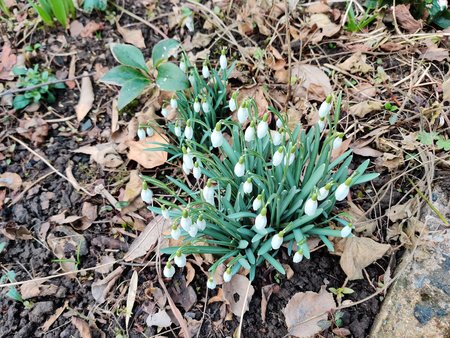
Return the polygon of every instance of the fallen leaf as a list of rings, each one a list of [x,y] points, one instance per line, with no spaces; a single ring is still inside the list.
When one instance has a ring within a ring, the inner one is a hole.
[[[236,317],[241,317],[249,308],[249,304],[251,300],[254,293],[254,289],[250,282],[248,278],[244,276],[239,274],[235,274],[232,278],[230,282],[223,285],[224,298],[229,302],[231,310]]]
[[[349,336],[351,335],[351,331],[349,329],[345,328],[335,328],[332,330],[334,334],[340,337],[344,337]]]
[[[411,14],[409,8],[411,6],[402,4],[397,6],[393,9],[393,13],[395,13],[395,16],[399,25],[403,28],[409,33],[413,33],[422,28],[422,22],[423,21],[414,19],[414,18]]]
[[[86,24],[86,25],[83,29],[80,34],[81,37],[86,38],[93,37],[93,34],[99,30],[101,30],[104,28],[104,24],[91,21]]]
[[[150,314],[147,318],[145,323],[149,326],[164,327],[169,327],[172,323],[172,321],[170,317],[165,310],[160,310],[160,311],[154,314]]]
[[[75,108],[76,113],[78,122],[81,122],[92,108],[94,100],[94,94],[91,79],[87,76],[83,76],[81,83],[81,89],[79,101]],[[85,71],[82,75],[88,75]]]
[[[43,332],[47,332],[53,323],[56,322],[56,321],[65,310],[66,309],[68,305],[68,301],[66,300],[63,306],[59,307],[55,312],[55,313],[48,318],[41,327],[41,328]]]
[[[144,48],[146,47],[144,38],[140,29],[128,29],[121,26],[117,23],[117,29],[118,31],[122,36],[125,42],[133,45],[139,48]]]
[[[104,279],[96,281],[92,283],[91,288],[92,295],[98,304],[102,304],[106,299],[108,293],[113,287],[118,278],[120,277],[124,270],[124,268],[118,267],[106,277]]]
[[[447,80],[442,83],[443,97],[443,101],[445,101],[450,102],[450,76]]]
[[[306,12],[309,13],[313,14],[322,13],[327,13],[330,11],[330,7],[325,3],[319,2],[314,2],[312,3],[308,3],[308,5],[310,6],[306,7]]]
[[[363,278],[362,270],[383,256],[390,248],[390,244],[381,244],[369,238],[361,237],[352,237],[346,239],[345,242],[344,250],[340,259],[340,265],[350,280],[362,279]]]
[[[423,59],[431,61],[438,61],[440,62],[446,60],[449,56],[449,50],[446,48],[440,48],[433,44],[433,45],[429,46],[426,50],[425,49],[419,57],[419,59]]]
[[[358,73],[363,73],[363,74],[374,70],[374,68],[370,65],[366,63],[367,57],[367,55],[360,52],[358,52],[354,54],[349,58],[342,63],[337,65],[340,69],[347,71],[353,74]]]
[[[397,169],[402,165],[404,164],[404,161],[403,154],[400,150],[397,154],[387,153],[383,153],[383,156],[379,157],[375,160],[375,164],[377,169],[377,171],[381,171],[383,167],[388,169],[391,172]]]
[[[241,104],[245,98],[252,98],[255,102],[257,106],[258,110],[258,116],[262,116],[267,112],[269,104],[264,94],[264,90],[262,86],[253,86],[250,88],[244,88],[239,91],[239,94],[237,98],[237,103]]]
[[[394,42],[387,42],[380,45],[380,49],[381,49],[388,52],[395,52],[400,50],[404,48],[404,47],[402,44]]]
[[[49,129],[48,125],[46,121],[39,117],[34,117],[30,119],[19,120],[19,127],[15,129],[20,135],[32,141],[34,145],[40,145],[45,142],[45,140],[48,134]]]
[[[354,225],[357,232],[360,233],[362,232],[365,236],[370,236],[374,232],[377,227],[377,222],[374,220],[366,218],[366,213],[358,206],[350,201],[348,202],[349,208],[347,211],[348,218]]]
[[[113,256],[109,255],[105,256],[101,256],[100,261],[98,265],[100,265],[94,270],[99,273],[106,274],[111,272],[114,264],[116,260],[115,260]]]
[[[21,178],[18,174],[14,173],[6,172],[0,175],[0,187],[5,187],[13,191],[17,190],[21,187],[22,183],[22,179]]]
[[[357,85],[356,86],[351,88],[351,92],[354,100],[358,102],[362,102],[367,100],[367,99],[375,97],[375,96],[377,92],[376,87],[371,84],[366,82],[362,82]]]
[[[328,94],[330,94],[332,91],[330,80],[326,74],[318,67],[313,65],[303,64],[298,64],[292,67],[291,76],[296,79],[296,83],[293,87],[293,93],[294,97],[307,98],[310,100],[324,101]]]
[[[278,291],[280,287],[278,284],[272,284],[264,286],[263,286],[261,290],[261,314],[262,322],[264,323],[266,319],[266,317],[267,305],[272,294],[273,293]]]
[[[136,197],[140,195],[141,190],[142,186],[142,181],[140,177],[139,176],[139,171],[137,170],[132,170],[128,173],[130,173],[129,180],[125,187],[124,195],[122,200],[125,201],[133,201]]]
[[[0,58],[0,79],[3,80],[13,80],[15,76],[11,71],[14,66],[16,65],[17,61],[17,56],[14,54],[12,54],[11,43],[7,40],[6,40],[2,48],[2,50]]]
[[[325,286],[322,286],[319,293],[309,291],[296,293],[289,301],[283,311],[285,318],[289,334],[299,338],[305,338],[314,336],[322,331],[322,327],[317,324],[321,321],[326,321],[328,317],[327,311],[328,312],[334,309],[336,305],[332,294],[327,292]]]
[[[156,133],[151,137],[148,137],[143,140],[139,141],[127,141],[126,143],[129,147],[128,159],[135,161],[144,167],[144,168],[149,169],[159,166],[165,163],[168,155],[167,152],[160,150],[150,150],[153,148],[160,148],[162,145],[167,144],[167,140],[160,135]]]
[[[321,31],[321,35],[317,37],[316,37],[315,41],[318,42],[322,40],[323,36],[327,37],[331,37],[338,33],[340,31],[341,25],[338,25],[332,22],[328,16],[328,15],[321,13],[317,13],[319,14],[312,14],[308,20],[307,22],[310,27],[317,26]]]
[[[350,107],[349,112],[349,113],[353,115],[361,118],[365,117],[368,113],[375,111],[379,111],[379,110],[383,109],[383,107],[382,103],[375,101],[364,101]]]
[[[91,332],[89,326],[87,322],[77,317],[72,317],[71,320],[72,324],[76,327],[80,334],[81,338],[91,338]]]
[[[123,259],[127,262],[132,261],[137,258],[144,256],[157,242],[165,228],[166,230],[171,226],[170,221],[165,219],[161,216],[157,216],[149,223],[141,234],[133,242],[130,247],[128,251],[125,255]]]
[[[12,222],[7,222],[9,223],[0,223],[0,233],[4,235],[6,237],[11,240],[29,240],[33,239],[33,237],[31,233],[25,226],[19,225],[16,224]]]
[[[194,49],[197,48],[197,49],[208,46],[210,43],[213,37],[213,35],[211,34],[204,34],[200,32],[196,32],[192,39],[191,43],[189,47],[190,49]]]
[[[84,26],[80,21],[76,20],[75,20],[70,23],[70,29],[69,27],[70,33],[70,34],[72,37],[76,37],[80,35],[83,30]]]
[[[185,311],[189,311],[197,302],[197,295],[193,287],[187,285],[184,276],[180,277],[182,278],[177,279],[177,283],[173,283],[170,287],[168,291],[173,302],[180,304]],[[170,297],[169,300],[170,303]]]
[[[31,280],[31,281],[26,282],[20,286],[20,294],[24,300],[32,298],[39,297],[54,296],[60,288],[56,285],[52,284],[43,284],[46,282],[42,280],[40,281],[35,281]]]
[[[73,152],[80,153],[91,155],[91,160],[97,163],[101,166],[107,168],[116,168],[122,164],[123,164],[123,161],[117,153],[115,146],[115,143],[105,143],[103,144],[98,144],[94,146],[84,146],[73,151]]]
[[[111,118],[111,136],[117,131],[119,130],[119,111],[117,107],[118,102],[117,99],[113,99],[112,101]]]
[[[125,328],[128,328],[130,319],[134,305],[136,296],[138,281],[138,276],[137,271],[133,271],[133,273],[130,282],[127,297],[126,305],[125,324],[126,322]]]
[[[187,270],[186,277],[186,284],[189,285],[193,280],[195,276],[195,270],[191,263],[187,262],[186,265],[186,272]]]
[[[375,157],[375,158],[379,157],[383,155],[383,153],[379,151],[368,146],[366,146],[358,148],[354,148],[353,149],[351,144],[350,147],[353,151],[353,153],[364,157]]]

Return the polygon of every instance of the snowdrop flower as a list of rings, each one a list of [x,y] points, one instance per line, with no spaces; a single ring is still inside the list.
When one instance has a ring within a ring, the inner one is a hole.
[[[348,225],[342,228],[341,231],[341,237],[345,238],[347,237],[351,234],[352,230],[352,226],[353,225],[349,224]]]
[[[331,108],[332,94],[328,95],[326,99],[321,105],[319,109],[319,117],[321,118],[325,118],[329,113],[331,109]]]
[[[144,128],[139,128],[137,132],[137,137],[138,135],[139,140],[144,140],[146,137],[146,132]]]
[[[252,180],[250,177],[244,182],[243,186],[243,190],[245,194],[250,194],[252,191],[253,189]]]
[[[337,149],[338,148],[342,145],[343,137],[344,136],[341,132],[340,135],[339,133],[335,139],[334,138],[333,145],[333,149]]]
[[[170,218],[169,213],[169,209],[167,209],[163,204],[161,207],[162,215],[164,219],[169,220]]]
[[[179,66],[180,69],[185,73],[186,73],[187,67],[185,62],[184,61],[180,61]]]
[[[262,196],[261,194],[257,196],[254,200],[252,206],[254,211],[256,211],[260,209],[262,205]]]
[[[166,107],[163,107],[161,110],[161,115],[165,118],[167,118],[169,115],[169,113]]]
[[[146,133],[148,137],[150,137],[154,135],[154,131],[152,127],[147,127],[146,129]]]
[[[188,168],[190,167],[186,166],[186,163],[184,163],[182,164],[182,168],[183,172],[187,175],[190,175],[191,173],[192,168]]]
[[[244,176],[245,172],[245,160],[243,156],[241,156],[236,164],[234,168],[234,172],[237,177],[241,177]]]
[[[188,79],[192,87],[195,87],[196,82],[195,77],[193,74],[193,70],[190,75],[189,74]]]
[[[258,230],[262,230],[266,227],[267,223],[267,216],[266,218],[267,212],[267,210],[264,206],[261,211],[259,215],[255,218],[255,228]]]
[[[245,140],[246,142],[250,142],[255,140],[255,133],[256,135],[255,126],[255,122],[252,121],[250,124],[249,128],[248,126],[245,132]]]
[[[206,227],[206,221],[204,219],[202,214],[200,214],[196,222],[196,226],[200,231],[204,231]]]
[[[180,226],[186,231],[188,231],[192,225],[192,220],[190,216],[189,215],[188,211],[185,208],[182,212],[182,216],[180,220]]]
[[[210,109],[208,102],[207,103],[205,99],[202,103],[202,108],[204,113],[209,113]]]
[[[284,159],[284,164],[289,166],[293,163],[295,159],[295,155],[296,147],[294,146],[292,146],[289,153],[289,156],[286,155]]]
[[[316,213],[318,205],[317,198],[317,194],[315,193],[313,193],[310,198],[306,201],[304,209],[306,215],[311,216],[312,216]]]
[[[438,0],[438,4],[440,8],[441,11],[443,11],[447,9],[448,5],[448,1],[446,0]]]
[[[249,116],[248,107],[248,106],[247,102],[243,101],[245,102],[239,107],[237,114],[237,117],[240,124],[244,124],[247,120]]]
[[[348,178],[345,182],[339,185],[335,192],[335,197],[337,201],[341,201],[345,199],[349,193],[351,182],[352,184],[352,179],[350,178]]]
[[[268,119],[268,115],[269,114],[265,113],[262,119],[259,123],[257,127],[257,137],[260,139],[264,138],[268,133],[268,122],[267,124]]]
[[[178,105],[177,100],[176,101],[175,97],[172,97],[170,100],[170,104],[173,109],[177,109]]]
[[[236,110],[237,106],[237,100],[236,100],[238,92],[234,92],[236,93],[233,93],[229,101],[229,107],[230,111],[234,112]]]
[[[171,231],[171,235],[172,239],[177,240],[179,239],[181,235],[181,231],[179,227],[177,225],[173,225]]]
[[[186,28],[191,32],[194,32],[195,28],[194,27],[194,23],[193,16],[187,16],[184,23],[185,23]]]
[[[319,189],[317,198],[319,202],[320,201],[324,200],[328,197],[329,193],[330,190],[333,184],[332,182],[328,183],[326,185]]]
[[[174,132],[177,137],[181,137],[182,133],[181,128],[178,122],[175,123]]]
[[[206,202],[214,206],[215,205],[214,200],[214,189],[212,186],[212,181],[210,180],[208,180],[202,192],[204,198]]]
[[[189,227],[188,233],[190,236],[191,237],[195,237],[197,235],[198,229],[194,223],[190,228]]]
[[[219,122],[217,122],[215,127],[212,133],[211,134],[211,142],[213,147],[216,148],[221,147],[224,141],[223,135],[221,129],[221,123]]]
[[[282,231],[279,232],[279,233],[273,236],[271,241],[272,249],[274,250],[278,250],[281,246],[283,242],[283,235],[284,235]]]
[[[194,111],[194,112],[199,113],[200,111],[201,106],[200,103],[196,97],[193,107]]]
[[[277,146],[281,144],[282,140],[282,133],[284,132],[283,128],[280,128],[280,130],[276,130],[271,133],[272,137],[272,142],[274,146]]]
[[[272,163],[275,167],[281,164],[282,160],[283,160],[284,154],[283,147],[280,146],[273,156]]]
[[[283,127],[283,120],[280,118],[279,117],[276,121],[276,127],[279,129]]]
[[[320,132],[323,132],[324,128],[325,130],[326,122],[326,118],[320,118],[318,122],[318,127],[319,125]]]
[[[208,68],[206,60],[205,61],[203,64],[202,71],[202,75],[204,79],[207,79],[209,77],[210,73],[209,68]]]
[[[164,266],[163,273],[164,277],[168,278],[172,278],[175,273],[175,269],[170,262],[167,262],[165,268]]]
[[[214,276],[212,276],[208,278],[207,284],[207,288],[211,289],[212,290],[216,288],[216,283],[213,277]]]
[[[193,156],[189,154],[185,147],[182,148],[183,156],[183,166],[190,170],[193,169],[194,165],[193,160]]]
[[[141,194],[141,198],[145,203],[150,204],[152,203],[153,194],[152,190],[148,188],[147,182],[143,182],[142,187]]]
[[[186,139],[191,140],[193,137],[193,129],[191,125],[191,121],[189,120],[187,120],[186,123],[186,127],[184,133]]]
[[[231,267],[230,267],[228,268],[227,268],[223,275],[223,278],[224,282],[230,282],[232,278],[232,274]]]
[[[200,169],[198,161],[197,160],[194,164],[193,173],[194,178],[198,180],[200,179],[201,175],[201,169]]]
[[[303,252],[302,250],[298,250],[294,255],[293,260],[294,263],[298,263],[302,261],[303,259]]]
[[[226,52],[225,49],[222,49],[222,50],[219,60],[220,67],[222,70],[226,70],[227,66],[227,59],[225,53]]]
[[[180,252],[182,251],[178,250],[175,255],[174,258],[174,262],[178,267],[183,268],[185,265],[186,267],[186,255]]]

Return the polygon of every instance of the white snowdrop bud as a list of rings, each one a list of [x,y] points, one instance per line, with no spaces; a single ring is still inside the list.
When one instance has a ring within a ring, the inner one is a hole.
[[[231,281],[232,277],[232,275],[231,268],[227,268],[223,275],[223,281],[226,282],[226,283]]]
[[[192,128],[190,120],[187,120],[186,124],[186,128],[185,129],[184,134],[186,138],[186,139],[191,140],[193,137],[193,128]]]
[[[177,121],[174,128],[174,132],[177,137],[181,137],[182,133],[181,128],[178,123]]]
[[[321,105],[319,109],[319,117],[321,118],[325,118],[329,113],[331,109],[331,105],[332,97],[331,95],[328,95],[326,99]]]
[[[342,144],[343,138],[343,134],[341,134],[337,136],[333,141],[333,149],[338,149]]]
[[[214,206],[215,205],[214,200],[214,189],[213,189],[211,180],[208,180],[207,183],[203,189],[202,194],[206,202]]]
[[[304,209],[305,214],[309,216],[313,216],[316,213],[318,205],[317,198],[317,196],[314,192],[311,197],[306,201]]]
[[[255,123],[252,121],[249,127],[248,126],[245,132],[245,140],[246,142],[250,142],[255,140],[255,133],[256,135],[255,127]]]
[[[348,178],[345,182],[339,185],[335,192],[335,197],[337,201],[341,201],[345,199],[349,193],[350,187],[349,187],[351,183],[351,178]]]
[[[194,165],[193,161],[193,157],[188,153],[185,147],[182,148],[183,156],[183,164],[186,168],[190,170],[193,169]]]
[[[209,77],[210,73],[209,69],[206,63],[207,62],[203,63],[202,71],[202,75],[204,79],[207,79]]]
[[[161,110],[161,115],[165,118],[167,118],[169,115],[169,113],[166,107],[163,107]]]
[[[223,135],[221,129],[221,123],[219,122],[218,121],[212,133],[211,134],[211,143],[214,148],[216,148],[221,147],[224,141]]]
[[[194,32],[195,29],[194,24],[193,16],[187,16],[184,23],[185,23],[186,28],[191,32]]]
[[[142,187],[141,194],[141,198],[145,203],[150,204],[153,202],[153,194],[152,190],[148,188],[147,182],[143,182]]]
[[[177,240],[179,239],[181,235],[181,231],[179,227],[177,225],[173,225],[171,231],[171,235],[172,239]]]
[[[283,160],[284,154],[283,147],[280,146],[273,156],[272,163],[275,167],[281,164],[282,160]]]
[[[243,156],[241,156],[239,160],[236,164],[234,168],[234,172],[237,177],[241,177],[244,176],[245,172],[245,160]]]
[[[260,209],[262,205],[262,195],[258,195],[254,200],[252,206],[254,211],[256,211]]]
[[[282,128],[283,126],[283,120],[279,118],[276,120],[276,127],[278,128]]]
[[[196,227],[197,225],[198,230],[203,231],[205,230],[206,226],[206,221],[204,219],[202,214],[200,214],[196,222]]]
[[[199,180],[201,176],[201,170],[197,161],[196,163],[195,161],[193,171],[193,175],[195,179]]]
[[[163,205],[162,207],[161,205],[161,210],[163,218],[167,220],[171,219],[170,218],[169,211],[169,209],[168,209]]]
[[[266,218],[267,213],[267,209],[264,207],[261,211],[259,215],[255,218],[255,228],[258,230],[262,230],[266,227],[267,223],[267,216]]]
[[[251,178],[249,178],[244,182],[243,186],[243,190],[245,194],[250,194],[252,192],[253,188],[252,182]]]
[[[190,168],[186,165],[187,164],[183,162],[182,167],[183,172],[187,175],[190,175],[191,173],[192,168]]]
[[[279,232],[279,233],[273,236],[271,241],[272,249],[274,250],[278,250],[281,246],[283,242],[283,232]]]
[[[237,117],[240,124],[244,124],[247,120],[249,116],[247,105],[247,104],[245,101],[239,108],[237,113]]]
[[[185,73],[187,69],[186,63],[184,61],[180,61],[179,66],[180,69]]]
[[[196,81],[194,76],[192,72],[188,77],[188,79],[192,87],[195,87]]]
[[[230,111],[234,112],[236,110],[237,106],[236,98],[235,97],[236,93],[234,93],[230,99],[229,102],[229,107]]]
[[[175,255],[174,258],[174,262],[178,267],[183,268],[186,264],[186,255],[180,252],[182,251],[178,250]]]
[[[319,118],[318,125],[321,133],[322,131],[323,133],[323,131],[325,128],[326,124],[326,120],[325,118],[321,118],[320,120]]]
[[[296,252],[293,257],[293,261],[294,263],[298,263],[302,261],[303,259],[303,251],[300,250]]]
[[[201,108],[200,102],[197,100],[199,99],[195,99],[194,105],[193,106],[194,112],[199,113]]]
[[[208,278],[207,284],[207,288],[211,289],[212,290],[216,288],[216,283],[213,277],[214,276],[212,276]]]
[[[222,50],[222,52],[219,59],[220,68],[223,70],[226,70],[227,66],[227,59],[225,54],[225,50]]]
[[[196,225],[197,224],[194,224],[189,228],[188,233],[190,236],[191,237],[195,237],[197,235],[198,229]]]
[[[351,233],[352,231],[352,227],[349,225],[346,226],[341,229],[341,237],[344,238],[348,237]]]
[[[175,97],[172,97],[170,100],[170,104],[173,109],[177,109],[178,105],[177,101]]]
[[[448,6],[448,1],[446,0],[438,0],[438,4],[441,11],[447,10]]]
[[[272,142],[274,146],[277,146],[281,144],[282,142],[282,134],[277,130],[278,131],[274,131],[271,133],[272,137]],[[281,130],[283,133],[282,129]]]
[[[326,184],[326,185],[319,189],[318,196],[318,201],[320,201],[324,200],[328,197],[329,193],[330,190],[333,184],[334,183],[330,182]]]
[[[137,137],[138,135],[139,140],[144,140],[146,137],[146,132],[144,128],[139,128],[137,132]]]
[[[180,220],[180,225],[185,231],[189,231],[190,228],[192,224],[192,220],[190,216],[189,215],[188,211],[185,208],[182,212],[182,216]]]
[[[269,114],[265,113],[262,120],[258,123],[257,130],[257,137],[260,139],[264,138],[268,133],[268,122],[267,124],[268,119],[268,115]]]
[[[171,264],[170,262],[167,262],[166,266],[164,267],[163,272],[164,277],[168,278],[172,278],[175,273],[175,269]]]
[[[148,137],[150,137],[154,135],[154,129],[151,127],[147,127],[146,129],[146,133]]]
[[[286,155],[284,159],[284,164],[289,166],[293,163],[295,159],[295,155],[296,147],[294,146],[292,146],[289,153],[289,156]]]
[[[202,101],[202,108],[204,113],[209,113],[210,109],[208,102],[204,101],[203,103]]]

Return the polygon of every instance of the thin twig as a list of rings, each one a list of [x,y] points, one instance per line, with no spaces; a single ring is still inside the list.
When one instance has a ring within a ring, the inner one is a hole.
[[[290,100],[291,96],[291,74],[292,70],[291,63],[292,55],[290,33],[290,18],[289,5],[288,0],[285,0],[285,4],[286,36],[286,41],[288,57],[288,82],[286,98],[285,107],[286,113],[288,109],[288,104]]]

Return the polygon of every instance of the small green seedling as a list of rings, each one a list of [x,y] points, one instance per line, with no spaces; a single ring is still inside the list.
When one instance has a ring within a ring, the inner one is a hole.
[[[348,3],[347,11],[348,11],[347,21],[344,26],[344,29],[350,32],[356,32],[361,31],[377,18],[377,14],[369,14],[370,9],[368,9],[364,12],[363,17],[359,19],[357,18],[353,8],[353,3],[349,2],[351,3]]]
[[[77,270],[79,269],[81,262],[81,240],[78,246],[77,245],[76,255],[75,259],[55,259],[51,260],[51,262],[56,263],[74,263]]]
[[[341,302],[343,297],[346,295],[354,293],[354,290],[346,287],[338,288],[337,289],[332,287],[328,289],[330,290],[329,291],[335,295],[336,295],[336,297],[339,305]]]
[[[24,300],[21,295],[19,291],[14,287],[16,286],[10,286],[7,293],[6,294],[7,297],[17,302],[21,302],[27,310],[32,308],[34,304],[32,302]],[[10,284],[15,282],[15,272],[12,270],[6,272],[1,278],[0,276],[0,284],[2,284],[9,280]]]
[[[396,105],[389,102],[387,102],[384,104],[384,108],[389,111],[392,112],[394,112],[398,110],[399,109]]]
[[[32,52],[36,51],[42,47],[43,46],[39,43],[35,43],[34,45],[29,45],[24,48],[25,51],[28,52]]]

